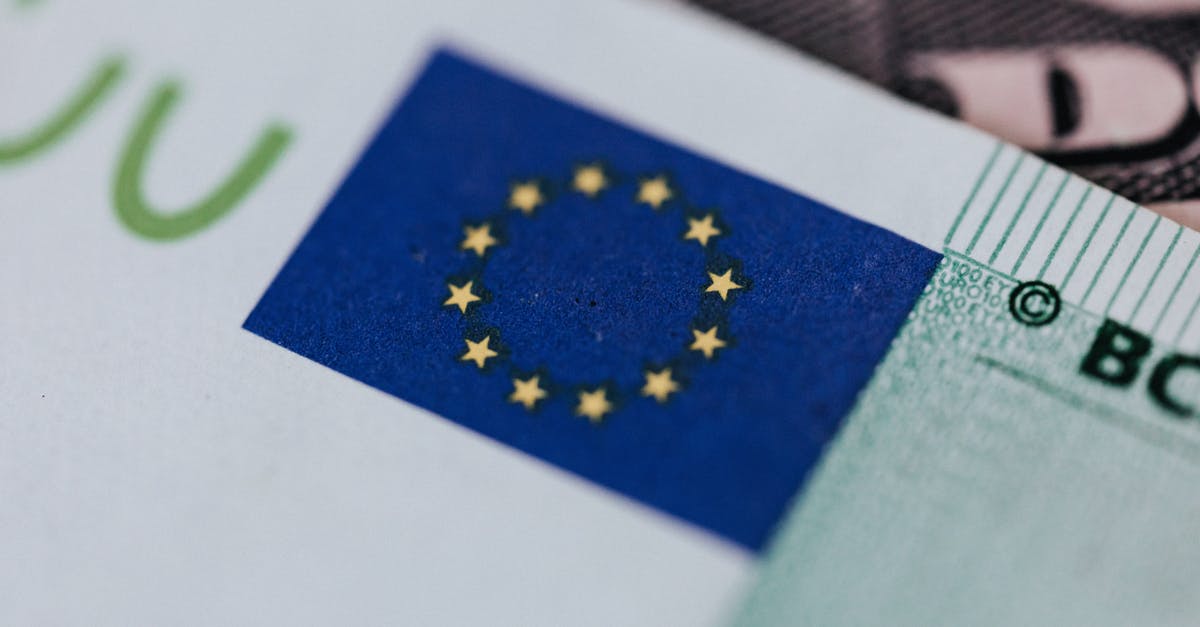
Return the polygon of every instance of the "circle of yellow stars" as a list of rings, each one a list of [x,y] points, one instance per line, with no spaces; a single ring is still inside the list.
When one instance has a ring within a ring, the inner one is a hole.
[[[746,288],[743,278],[735,277],[735,269],[731,263],[719,264],[719,256],[710,255],[710,244],[725,234],[713,212],[685,216],[687,226],[681,240],[698,244],[710,259],[706,272],[709,283],[703,287],[702,296],[720,300],[719,305],[725,305],[733,293]],[[506,212],[516,212],[527,218],[535,217],[552,199],[547,181],[542,179],[522,179],[511,182],[506,202]],[[505,219],[502,213],[488,219],[464,225],[459,250],[473,254],[474,260],[485,261],[491,248],[503,245],[502,238],[493,230]],[[569,191],[594,200],[614,186],[614,176],[602,162],[591,162],[575,166],[567,186]],[[547,382],[544,374],[513,374],[511,378],[512,390],[506,400],[532,412],[558,391]],[[617,409],[611,385],[581,388],[574,392],[574,414],[597,424]],[[664,173],[638,178],[634,201],[647,206],[658,214],[679,197],[678,190]],[[648,367],[643,370],[644,383],[636,394],[665,404],[685,387],[673,367]],[[725,325],[720,322],[714,324],[699,324],[690,329],[692,338],[684,354],[696,354],[706,361],[713,359],[730,344]],[[459,356],[460,361],[473,364],[480,370],[487,368],[490,360],[500,357],[495,331],[486,331],[464,339],[465,349]],[[449,295],[443,303],[444,307],[455,308],[466,317],[486,299],[473,279],[446,282]]]

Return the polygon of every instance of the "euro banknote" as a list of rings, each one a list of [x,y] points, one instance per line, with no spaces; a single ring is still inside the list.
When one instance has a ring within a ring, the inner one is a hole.
[[[685,6],[608,0],[570,6],[537,0],[311,4],[265,0],[174,5],[137,0],[99,4],[46,1],[2,4],[0,26],[0,251],[0,583],[0,624],[370,624],[639,625],[812,624],[1187,624],[1197,611],[1188,521],[1196,499],[1200,236],[1008,143],[926,110],[726,22]]]
[[[927,0],[913,1],[698,0],[697,3],[879,84],[904,97],[959,118],[1020,145],[1107,188],[1193,228],[1200,226],[1200,180],[1196,175],[1200,131],[1195,80],[1200,42],[1200,4],[1189,0]]]

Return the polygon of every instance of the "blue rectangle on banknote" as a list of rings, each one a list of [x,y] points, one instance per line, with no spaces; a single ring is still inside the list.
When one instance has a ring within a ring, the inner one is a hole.
[[[244,328],[301,355],[757,552],[850,409],[940,260],[939,254],[791,192],[532,88],[449,51],[435,53],[248,317]],[[797,145],[796,159],[826,158]]]

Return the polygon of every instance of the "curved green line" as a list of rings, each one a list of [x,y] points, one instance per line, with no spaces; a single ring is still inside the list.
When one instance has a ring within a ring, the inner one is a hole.
[[[41,125],[23,136],[12,139],[0,141],[0,165],[22,161],[52,146],[76,127],[113,88],[124,72],[125,62],[123,58],[113,57],[104,60],[83,85],[66,104]]]
[[[278,159],[293,137],[290,128],[273,123],[263,131],[250,151],[221,184],[200,201],[184,209],[167,213],[156,209],[146,202],[142,193],[142,177],[151,148],[167,116],[180,98],[181,88],[177,81],[165,81],[154,91],[126,143],[119,161],[113,188],[114,207],[121,222],[134,233],[151,240],[166,241],[189,236],[207,227],[231,211],[260,181]]]

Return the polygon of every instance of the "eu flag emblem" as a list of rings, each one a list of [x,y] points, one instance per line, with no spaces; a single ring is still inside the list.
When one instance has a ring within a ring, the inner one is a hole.
[[[805,198],[555,98],[445,50],[434,55],[244,323],[246,329],[344,374],[757,551],[849,410],[940,259],[939,254]],[[798,149],[797,158],[823,158]]]

